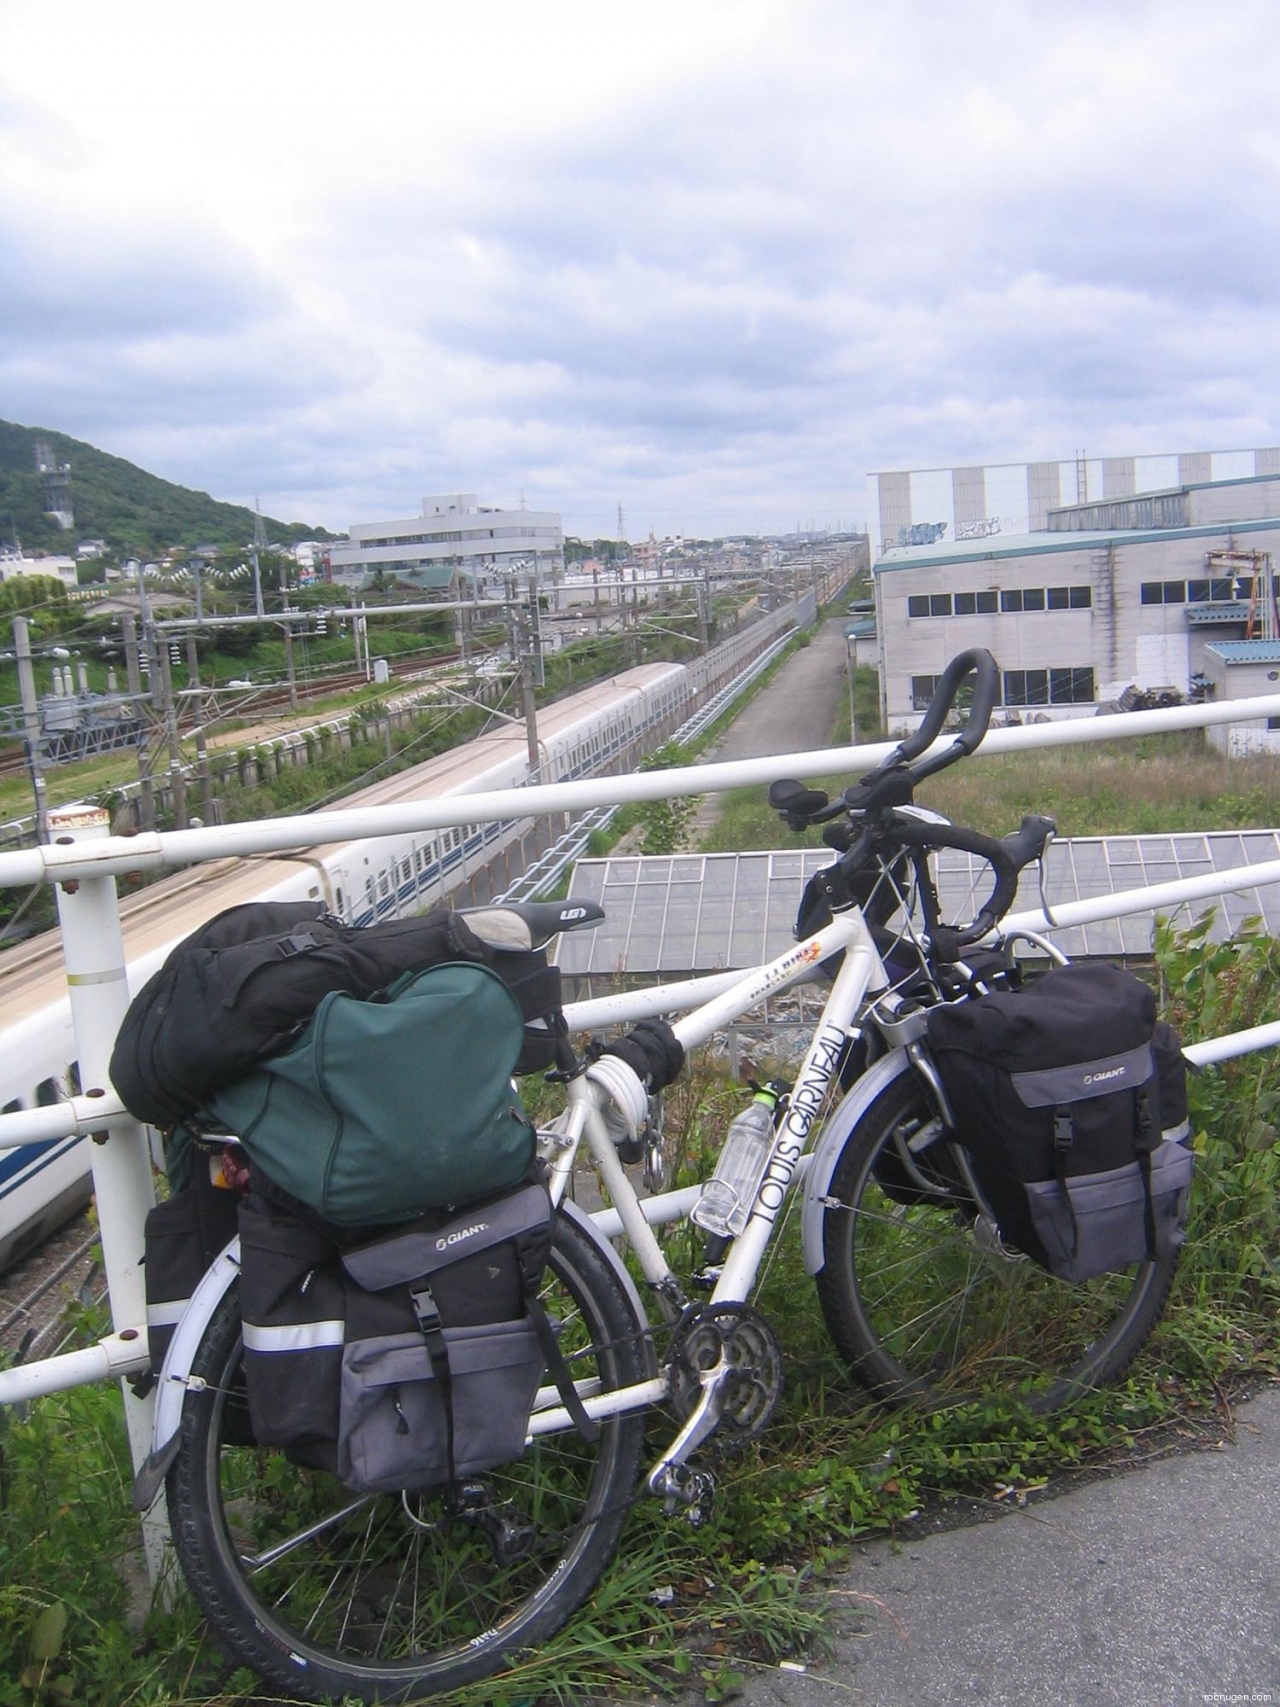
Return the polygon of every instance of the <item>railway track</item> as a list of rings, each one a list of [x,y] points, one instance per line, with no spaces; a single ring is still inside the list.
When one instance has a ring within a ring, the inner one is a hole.
[[[309,681],[298,681],[293,695],[287,683],[266,685],[247,696],[235,716],[272,716],[292,707],[295,698],[300,709],[311,702],[366,687],[369,681],[363,671],[351,670]],[[457,662],[461,654],[456,650],[444,653],[434,652],[425,663],[420,656],[390,663],[392,681],[411,679],[437,667],[445,667]],[[0,746],[0,781],[26,773],[27,763],[21,742],[9,741]],[[196,726],[199,717],[179,704],[179,734],[189,734]],[[121,746],[107,751],[126,752],[132,743],[122,742]]]

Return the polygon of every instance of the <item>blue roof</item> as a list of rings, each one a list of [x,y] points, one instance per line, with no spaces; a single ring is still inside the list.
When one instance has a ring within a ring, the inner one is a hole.
[[[1239,641],[1220,641],[1206,645],[1206,651],[1221,657],[1228,663],[1280,663],[1280,639],[1259,639]]]

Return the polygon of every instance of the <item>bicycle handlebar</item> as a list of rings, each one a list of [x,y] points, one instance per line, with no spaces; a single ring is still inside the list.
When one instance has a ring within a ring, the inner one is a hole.
[[[942,960],[953,960],[961,949],[982,940],[1011,908],[1017,894],[1019,871],[1040,857],[1056,832],[1056,821],[1049,817],[1030,815],[1024,817],[1018,831],[999,839],[960,826],[896,819],[892,827],[892,837],[903,845],[928,850],[951,848],[976,855],[991,865],[995,878],[993,889],[971,923],[961,928],[932,922],[931,931],[935,949]]]
[[[887,769],[914,759],[927,750],[939,734],[965,680],[972,673],[975,679],[973,699],[965,722],[954,742],[955,751],[947,755],[945,763],[972,753],[983,739],[999,696],[999,672],[995,659],[987,649],[973,648],[953,657],[939,681],[918,729],[902,743],[881,768]],[[917,779],[941,767],[936,760],[927,767],[915,769]]]

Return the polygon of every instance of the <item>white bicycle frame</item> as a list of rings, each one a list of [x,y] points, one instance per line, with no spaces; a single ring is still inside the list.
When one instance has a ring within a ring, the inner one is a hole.
[[[853,1023],[865,1000],[890,988],[887,973],[859,908],[853,907],[815,934],[676,1021],[672,1029],[686,1050],[695,1047],[770,996],[807,977],[829,956],[845,951],[790,1096],[745,1227],[731,1244],[708,1305],[744,1302],[752,1290],[779,1213],[800,1173],[812,1135],[819,1129],[838,1086],[839,1063]],[[570,1081],[566,1113],[543,1136],[554,1200],[563,1200],[581,1144],[585,1143],[647,1282],[659,1294],[677,1283],[652,1227],[688,1212],[701,1188],[641,1200],[624,1169],[601,1112],[610,1092],[588,1074]],[[661,1376],[633,1386],[583,1398],[587,1414],[596,1418],[651,1406],[666,1397],[669,1383]],[[664,1472],[683,1461],[713,1429],[720,1410],[711,1402],[699,1407],[650,1475],[650,1486],[658,1490]],[[543,1390],[530,1424],[531,1437],[575,1426],[565,1408],[554,1404],[554,1389]],[[609,1070],[620,1104],[630,1089],[632,1114],[643,1104],[645,1092],[630,1068],[613,1057]],[[703,1381],[704,1401],[716,1390],[715,1370]]]

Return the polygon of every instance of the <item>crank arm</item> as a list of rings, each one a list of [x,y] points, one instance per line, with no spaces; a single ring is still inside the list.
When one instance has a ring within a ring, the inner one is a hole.
[[[673,1484],[672,1473],[683,1467],[686,1461],[716,1429],[723,1415],[736,1372],[735,1367],[723,1353],[714,1367],[699,1374],[701,1394],[690,1416],[671,1445],[658,1461],[647,1480],[648,1491],[660,1497],[669,1497]]]

